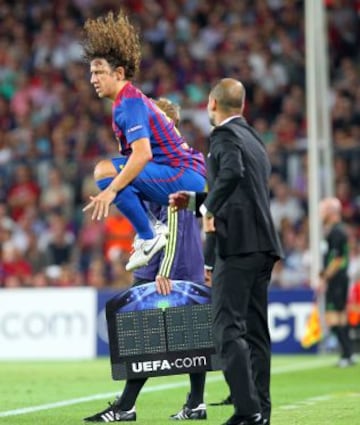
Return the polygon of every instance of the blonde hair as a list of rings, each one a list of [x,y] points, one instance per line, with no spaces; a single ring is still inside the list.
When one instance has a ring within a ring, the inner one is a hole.
[[[180,119],[180,106],[176,104],[175,104],[168,99],[166,98],[160,98],[156,100],[155,101],[156,105],[170,118],[174,121],[175,125],[178,126]]]

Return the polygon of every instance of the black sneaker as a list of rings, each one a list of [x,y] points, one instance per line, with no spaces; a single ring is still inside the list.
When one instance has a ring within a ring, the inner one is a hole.
[[[232,404],[232,400],[230,394],[228,397],[223,400],[222,400],[218,402],[209,403],[210,406],[217,406],[230,405]]]
[[[205,403],[201,403],[195,408],[190,408],[185,405],[178,413],[170,416],[170,419],[175,420],[203,420],[207,419],[206,405]]]
[[[228,419],[223,425],[262,425],[267,423],[266,421],[265,423],[261,413],[257,413],[246,417],[237,415],[235,414]]]
[[[136,421],[136,415],[135,406],[131,409],[127,411],[120,410],[115,403],[109,403],[109,407],[102,411],[92,416],[84,418],[84,422],[103,422],[107,423],[109,422],[132,421]]]

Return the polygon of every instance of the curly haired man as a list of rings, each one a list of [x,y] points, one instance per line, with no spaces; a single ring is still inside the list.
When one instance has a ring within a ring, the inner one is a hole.
[[[118,142],[121,157],[101,160],[95,167],[94,176],[101,193],[90,197],[90,201],[83,210],[92,210],[92,218],[100,220],[108,215],[109,208],[112,203],[131,221],[138,235],[134,244],[135,251],[131,256],[126,268],[129,272],[147,264],[154,254],[166,246],[167,234],[166,226],[160,226],[155,229],[148,215],[143,201],[155,202],[160,205],[167,205],[169,194],[180,190],[199,191],[203,190],[205,185],[205,166],[202,154],[189,147],[175,126],[173,121],[150,99],[131,83],[139,67],[141,54],[138,33],[121,10],[116,16],[111,11],[104,17],[87,20],[84,26],[83,45],[86,60],[90,63],[91,82],[100,98],[108,98],[113,102],[112,113],[112,127]]]

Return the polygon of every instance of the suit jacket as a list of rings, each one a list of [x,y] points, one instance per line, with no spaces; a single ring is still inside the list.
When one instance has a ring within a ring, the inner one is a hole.
[[[208,158],[208,178],[209,194],[197,193],[197,207],[203,203],[215,218],[217,246],[218,254],[222,257],[247,254],[257,252],[268,252],[276,258],[282,257],[282,251],[278,236],[274,226],[270,211],[268,182],[271,170],[271,165],[264,144],[254,130],[246,123],[245,119],[238,117],[220,126],[215,127],[210,136],[210,144]]]

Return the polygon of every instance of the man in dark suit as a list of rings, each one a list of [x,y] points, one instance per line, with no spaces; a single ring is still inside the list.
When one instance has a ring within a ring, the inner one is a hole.
[[[198,211],[204,217],[206,231],[211,231],[212,221],[216,242],[216,258],[212,281],[213,327],[215,347],[222,360],[223,372],[230,391],[235,410],[234,414],[224,423],[228,425],[246,425],[269,424],[271,408],[270,393],[270,365],[271,347],[267,315],[268,296],[267,291],[274,262],[282,256],[281,248],[270,213],[268,183],[271,167],[265,147],[256,133],[247,123],[243,117],[245,90],[241,82],[225,77],[210,92],[208,104],[208,112],[211,124],[215,127],[211,134],[208,161],[209,193],[180,192],[170,195],[170,204],[174,209],[187,207]]]

